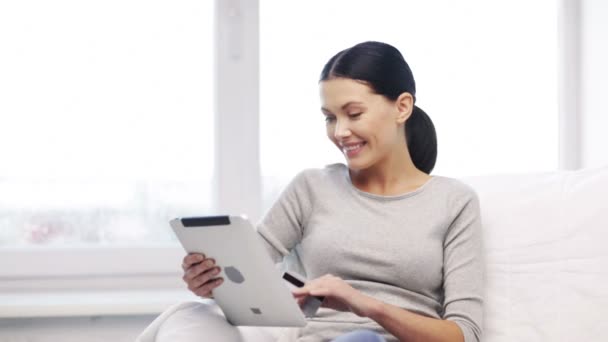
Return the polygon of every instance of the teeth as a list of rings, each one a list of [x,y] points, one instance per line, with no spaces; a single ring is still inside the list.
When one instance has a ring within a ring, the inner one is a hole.
[[[357,144],[359,145],[349,146],[345,146],[344,145],[343,150],[349,152],[347,151],[351,151],[359,148],[364,144]]]

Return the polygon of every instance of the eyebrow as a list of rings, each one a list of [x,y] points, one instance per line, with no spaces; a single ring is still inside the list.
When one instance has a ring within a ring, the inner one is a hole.
[[[348,102],[342,106],[341,107],[342,111],[343,110],[349,106],[354,105],[363,105],[363,103],[362,102],[354,101],[350,101]],[[329,110],[323,107],[321,107],[321,111],[324,112],[328,112],[332,113]]]

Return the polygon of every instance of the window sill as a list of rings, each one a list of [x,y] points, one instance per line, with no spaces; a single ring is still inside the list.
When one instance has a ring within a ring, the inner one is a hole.
[[[75,316],[135,315],[157,315],[173,304],[184,301],[196,301],[202,299],[184,289],[174,290],[91,291],[8,293],[0,293],[0,318],[62,317]]]

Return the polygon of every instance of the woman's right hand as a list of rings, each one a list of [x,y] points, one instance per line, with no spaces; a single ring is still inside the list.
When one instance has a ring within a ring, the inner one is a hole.
[[[182,268],[184,271],[183,280],[186,282],[188,289],[198,296],[209,298],[213,298],[212,291],[223,283],[223,278],[214,278],[220,273],[220,267],[215,265],[215,260],[211,258],[207,258],[202,254],[193,253],[185,256],[182,263]]]

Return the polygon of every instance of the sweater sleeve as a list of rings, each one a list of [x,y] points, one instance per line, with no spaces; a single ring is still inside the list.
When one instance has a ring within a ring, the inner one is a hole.
[[[483,271],[481,223],[479,201],[475,192],[471,190],[464,203],[449,227],[444,242],[444,266],[443,270],[444,310],[443,318],[455,322],[462,330],[465,342],[479,342],[482,334],[484,276]]]
[[[300,241],[302,239],[304,227],[312,209],[312,203],[311,192],[308,184],[307,171],[303,171],[295,177],[287,187],[283,190],[278,199],[264,216],[258,225],[257,230],[263,241],[267,250],[275,263],[281,262]]]

